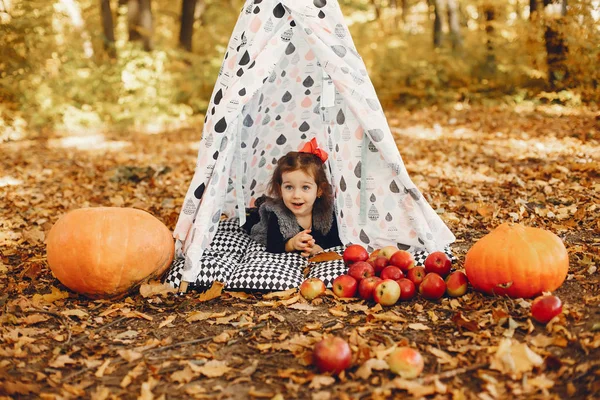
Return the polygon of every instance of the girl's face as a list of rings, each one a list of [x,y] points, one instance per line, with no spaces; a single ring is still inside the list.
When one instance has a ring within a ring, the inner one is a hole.
[[[302,170],[297,170],[293,171],[282,173],[281,196],[285,205],[297,218],[311,216],[312,214],[313,206],[317,196],[321,195],[320,191],[313,177]]]

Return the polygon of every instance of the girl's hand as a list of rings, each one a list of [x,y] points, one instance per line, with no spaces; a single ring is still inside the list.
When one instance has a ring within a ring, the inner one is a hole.
[[[324,251],[324,249],[320,246],[316,244],[314,244],[311,250],[311,251],[310,255],[314,255],[316,254]]]
[[[314,246],[314,239],[310,233],[312,230],[308,229],[300,232],[289,240],[286,246],[287,247],[291,248],[291,251],[301,251],[302,256],[307,256],[311,254],[312,247]]]

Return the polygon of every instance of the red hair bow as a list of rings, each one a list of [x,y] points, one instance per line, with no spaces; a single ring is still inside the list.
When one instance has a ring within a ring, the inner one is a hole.
[[[302,147],[303,148],[299,150],[299,152],[310,153],[316,155],[323,163],[328,159],[328,155],[327,152],[319,148],[317,143],[316,138],[313,138]]]

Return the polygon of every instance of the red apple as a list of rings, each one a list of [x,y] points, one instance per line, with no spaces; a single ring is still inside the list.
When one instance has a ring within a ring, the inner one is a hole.
[[[398,248],[395,246],[388,246],[384,247],[380,250],[379,255],[386,257],[389,260],[394,253],[398,251]]]
[[[354,297],[356,293],[358,284],[356,279],[349,275],[341,275],[334,279],[332,286],[332,289],[335,295],[342,298],[347,298]]]
[[[316,343],[313,350],[313,362],[319,370],[321,372],[331,372],[336,374],[348,368],[351,364],[352,354],[349,344],[343,339],[339,337],[327,337]]]
[[[380,257],[380,249],[376,249],[372,252],[371,252],[367,261],[369,262],[374,261],[379,255]]]
[[[416,287],[418,288],[426,274],[425,269],[424,267],[420,266],[415,266],[407,271],[406,277],[413,282]]]
[[[404,277],[404,275],[400,269],[401,268],[391,265],[384,268],[381,272],[380,277],[385,280],[386,279],[396,280],[400,279]]]
[[[446,290],[448,295],[452,297],[458,297],[463,295],[466,293],[468,285],[468,280],[466,274],[462,271],[453,271],[445,280],[447,286]]]
[[[401,290],[400,300],[409,300],[413,298],[415,296],[416,290],[415,284],[410,280],[405,278],[403,278],[396,281],[399,285]]]
[[[373,296],[374,290],[378,283],[382,281],[380,277],[372,276],[361,280],[358,286],[358,291],[359,295],[362,299],[369,300],[373,300]]]
[[[409,347],[399,347],[387,356],[386,360],[392,372],[405,379],[413,379],[420,375],[424,368],[424,361],[419,351]]]
[[[362,246],[357,244],[354,244],[347,246],[343,253],[343,259],[346,264],[349,265],[359,261],[365,261],[369,258],[369,254],[366,249]]]
[[[415,262],[413,254],[407,251],[403,250],[399,250],[392,255],[389,261],[390,265],[393,265],[399,268],[404,272],[413,267]]]
[[[379,276],[384,268],[385,268],[389,265],[389,261],[386,257],[382,256],[377,256],[373,262],[374,269],[375,273],[375,275]]]
[[[447,276],[450,271],[452,266],[450,258],[442,251],[437,251],[428,255],[424,263],[424,266],[427,273],[431,272],[436,273],[442,277]]]
[[[427,299],[432,300],[436,300],[442,297],[446,290],[446,284],[441,276],[436,273],[428,273],[423,279],[423,280],[419,287],[419,293]]]
[[[300,292],[303,297],[308,300],[311,300],[326,292],[326,287],[324,283],[321,279],[317,278],[309,278],[302,282],[300,286]]]
[[[367,262],[363,261],[359,261],[350,265],[347,274],[353,277],[358,281],[359,281],[365,278],[375,276],[375,272],[373,266]]]
[[[376,285],[373,294],[373,298],[375,302],[384,306],[390,306],[395,304],[398,300],[400,296],[400,287],[396,281],[388,279],[383,280]]]
[[[545,324],[549,322],[553,318],[558,315],[562,312],[562,303],[560,299],[556,296],[552,295],[545,295],[536,298],[532,303],[531,308],[531,313],[533,318],[540,323]]]

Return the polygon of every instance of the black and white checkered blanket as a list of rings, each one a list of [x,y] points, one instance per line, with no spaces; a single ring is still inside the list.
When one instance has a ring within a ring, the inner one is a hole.
[[[347,268],[341,259],[316,263],[308,263],[307,259],[296,253],[283,253],[277,254],[267,252],[265,247],[252,239],[240,226],[237,217],[221,221],[210,247],[205,250],[200,260],[201,270],[195,282],[191,283],[192,287],[201,288],[210,287],[214,281],[224,282],[226,289],[276,291],[298,287],[305,279],[315,277],[321,279],[328,288],[332,288],[332,283],[335,278],[347,272]],[[173,263],[165,277],[164,281],[174,287],[179,287],[185,262],[184,258],[177,258]],[[421,251],[414,253],[416,265],[422,265],[428,253]],[[324,250],[334,251],[341,255],[345,249],[344,245]],[[448,248],[445,252],[453,259],[455,259]]]

